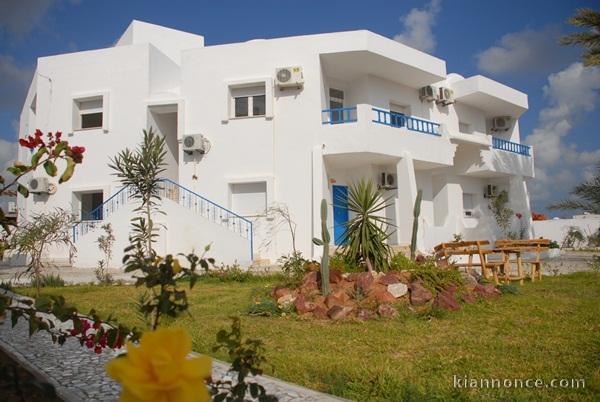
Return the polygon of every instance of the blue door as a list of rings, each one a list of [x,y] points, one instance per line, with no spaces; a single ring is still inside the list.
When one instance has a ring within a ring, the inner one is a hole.
[[[334,244],[338,245],[342,244],[342,240],[346,229],[345,225],[348,220],[349,216],[347,204],[348,196],[348,190],[347,186],[335,185],[332,186],[333,198],[333,209],[334,231]]]

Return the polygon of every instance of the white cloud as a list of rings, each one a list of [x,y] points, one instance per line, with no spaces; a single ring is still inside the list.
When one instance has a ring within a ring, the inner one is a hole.
[[[548,74],[564,67],[576,57],[577,51],[573,46],[561,46],[558,41],[562,34],[559,28],[555,26],[549,26],[539,30],[528,29],[504,35],[496,46],[492,46],[476,55],[478,68],[482,71],[494,75],[513,73],[529,73]]]
[[[441,0],[432,0],[422,9],[414,8],[406,15],[400,18],[400,20],[404,26],[404,31],[398,35],[394,36],[394,40],[426,52],[434,52],[436,45],[436,41],[432,29],[435,24],[438,15],[441,9]]]
[[[14,37],[21,38],[38,26],[49,9],[56,0],[22,0],[20,1],[12,1],[4,2],[0,16],[0,28],[8,34]]]
[[[0,92],[3,96],[0,96],[0,108],[20,108],[25,97],[25,94],[32,77],[33,71],[30,69],[17,65],[15,61],[11,56],[0,54]]]
[[[5,177],[10,174],[6,172],[6,168],[13,165],[16,157],[17,151],[17,143],[13,141],[8,141],[4,139],[0,138],[0,165],[1,175]]]
[[[544,88],[544,95],[548,103],[547,107],[540,111],[538,125],[526,139],[527,143],[533,145],[536,159],[536,179],[531,186],[532,198],[537,201],[547,201],[556,196],[557,192],[569,191],[579,182],[589,177],[595,165],[600,159],[600,149],[584,150],[579,150],[575,144],[569,142],[567,138],[580,119],[594,110],[598,101],[600,86],[600,68],[587,68],[578,62],[572,64],[563,70],[548,77],[548,83]]]

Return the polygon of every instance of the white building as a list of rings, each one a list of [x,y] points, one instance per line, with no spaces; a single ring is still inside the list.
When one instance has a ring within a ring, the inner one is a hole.
[[[287,205],[297,226],[297,247],[307,257],[317,257],[321,250],[310,242],[313,236],[320,237],[319,204],[323,197],[332,204],[334,194],[345,194],[348,185],[364,177],[380,183],[383,175],[393,204],[384,212],[397,227],[389,243],[403,246],[410,242],[413,205],[418,189],[423,190],[418,246],[423,252],[461,232],[464,238],[495,238],[496,227],[487,207],[486,191],[508,190],[511,206],[530,227],[530,211],[526,180],[533,177],[533,151],[520,143],[518,117],[527,110],[527,95],[480,75],[468,78],[446,72],[445,61],[366,30],[243,42],[205,47],[201,36],[134,20],[113,47],[40,58],[21,116],[20,135],[25,137],[37,128],[47,131],[62,131],[69,143],[87,147],[84,159],[73,178],[52,194],[40,193],[19,201],[21,214],[57,207],[70,209],[84,221],[73,229],[79,251],[76,266],[95,266],[101,256],[96,243],[99,218],[115,227],[118,251],[127,243],[132,206],[107,165],[109,158],[125,147],[135,148],[142,137],[142,129],[152,127],[166,137],[168,153],[165,194],[159,252],[201,251],[205,244],[213,243],[211,255],[226,263],[268,259],[272,261],[291,250],[291,239],[284,229],[270,237],[270,229],[276,222],[265,211],[274,204]],[[332,238],[338,240],[349,211],[332,205],[329,215]],[[186,137],[195,144],[186,151]],[[26,159],[30,154],[22,149],[20,159]]]

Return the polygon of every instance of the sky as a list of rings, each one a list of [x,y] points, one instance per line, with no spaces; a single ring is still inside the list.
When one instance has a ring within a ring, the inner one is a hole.
[[[265,38],[361,29],[366,29],[415,47],[445,60],[448,73],[455,72],[466,77],[480,73],[528,94],[530,108],[520,119],[521,141],[535,146],[536,178],[529,183],[533,211],[547,213],[551,216],[569,216],[572,212],[547,211],[546,207],[556,200],[564,199],[578,182],[593,177],[595,163],[600,159],[599,114],[600,68],[584,68],[580,62],[581,48],[557,45],[559,36],[578,30],[565,21],[580,7],[598,8],[598,1],[556,0],[429,0],[309,1],[261,0],[250,2],[226,0],[217,1],[85,0],[0,0],[0,167],[8,166],[15,154],[18,118],[38,57],[112,46],[133,18],[203,35],[206,45],[211,45]]]

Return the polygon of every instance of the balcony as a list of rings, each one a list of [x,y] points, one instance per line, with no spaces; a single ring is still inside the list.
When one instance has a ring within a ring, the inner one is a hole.
[[[322,124],[324,132],[325,154],[334,154],[367,152],[400,157],[409,153],[414,160],[425,162],[427,167],[452,166],[456,146],[441,134],[440,124],[423,119],[398,113],[364,104],[360,104],[354,107],[350,107],[322,110]]]
[[[492,137],[492,146],[493,148],[526,156],[531,157],[531,148],[530,146],[517,143],[506,140],[496,137]]]

